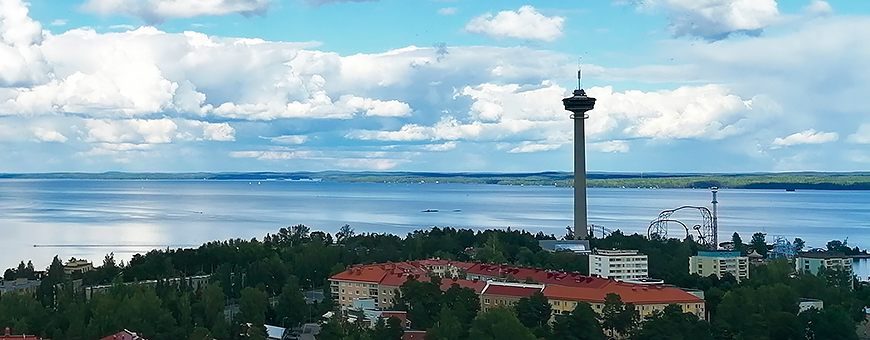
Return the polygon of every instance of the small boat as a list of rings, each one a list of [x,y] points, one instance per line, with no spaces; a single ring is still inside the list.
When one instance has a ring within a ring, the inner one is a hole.
[[[461,212],[461,209],[454,209],[453,212]]]
[[[793,188],[792,188],[786,188],[787,193],[788,192],[793,192],[797,190]]]
[[[439,211],[436,209],[425,209],[427,210],[423,210],[422,212],[427,213],[434,213]]]

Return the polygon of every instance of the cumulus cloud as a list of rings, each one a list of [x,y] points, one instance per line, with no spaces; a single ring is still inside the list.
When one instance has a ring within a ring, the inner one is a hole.
[[[302,135],[282,135],[284,136],[272,137],[261,137],[269,140],[275,143],[279,144],[294,145],[303,144],[309,140],[308,136]]]
[[[126,15],[138,18],[151,25],[161,23],[167,19],[180,18],[188,18],[200,16],[215,16],[231,14],[254,15],[260,15],[266,12],[273,0],[88,0],[82,7],[85,11],[105,15]]]
[[[822,144],[836,141],[839,139],[839,135],[834,132],[818,132],[813,129],[810,129],[790,135],[784,138],[775,138],[771,145],[771,148],[775,149],[789,146],[807,144]]]
[[[870,144],[870,123],[866,123],[860,125],[857,131],[853,134],[849,135],[847,140],[852,143],[863,144]]]
[[[46,142],[58,142],[62,143],[67,141],[69,139],[59,132],[54,130],[47,129],[40,127],[36,127],[33,131],[34,135],[39,141]]]
[[[825,16],[829,15],[833,13],[833,9],[831,5],[827,2],[822,0],[812,0],[810,4],[804,7],[804,12],[811,16]]]
[[[456,142],[450,141],[451,142],[447,142],[439,144],[430,144],[424,145],[421,147],[425,150],[430,151],[446,151],[451,150],[456,148],[457,144]]]
[[[781,17],[775,0],[640,0],[636,2],[642,9],[664,12],[669,16],[672,34],[677,37],[684,36],[700,37],[709,40],[721,40],[732,34],[741,33],[753,36],[759,35],[765,27],[779,22]]]
[[[614,140],[610,141],[607,141],[588,144],[591,148],[602,152],[611,153],[625,153],[630,151],[630,147],[627,141],[621,140]]]
[[[523,6],[517,11],[504,11],[500,12],[495,15],[488,13],[474,18],[466,25],[465,29],[467,32],[486,35],[497,39],[504,38],[515,38],[527,40],[553,41],[563,36],[563,26],[565,19],[558,16],[548,17],[540,13],[533,6]]]

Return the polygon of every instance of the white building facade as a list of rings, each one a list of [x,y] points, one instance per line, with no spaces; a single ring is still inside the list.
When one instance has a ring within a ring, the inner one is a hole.
[[[641,254],[636,250],[602,250],[596,249],[593,253],[589,255],[589,271],[590,275],[622,281],[629,281],[648,278],[648,259],[647,255]]]

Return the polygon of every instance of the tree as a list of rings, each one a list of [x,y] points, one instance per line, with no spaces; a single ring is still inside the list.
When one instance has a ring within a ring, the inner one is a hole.
[[[580,302],[569,315],[558,315],[553,325],[552,335],[551,339],[556,340],[604,340],[605,336],[598,320],[598,315],[587,302]]]
[[[442,307],[438,320],[433,327],[427,330],[426,340],[455,340],[464,338],[465,330],[460,323],[458,318],[453,314],[450,308]]]
[[[251,323],[251,328],[248,334],[253,338],[265,338],[265,330],[264,326],[266,318],[266,313],[268,305],[268,299],[266,293],[258,289],[250,287],[247,287],[242,290],[239,300],[240,321],[244,323]]]
[[[708,323],[700,320],[692,313],[683,313],[681,306],[671,304],[665,307],[664,311],[656,311],[644,322],[643,327],[634,338],[634,340],[682,339],[689,340],[708,340],[713,338]]]
[[[348,224],[344,224],[339,230],[336,234],[336,239],[337,243],[344,243],[355,234],[354,229]]]
[[[736,251],[746,254],[746,247],[742,240],[740,236],[737,232],[733,232],[732,237],[733,250]]]
[[[795,238],[793,242],[793,245],[796,252],[801,252],[805,246],[805,241],[800,238]]]
[[[504,247],[497,234],[494,233],[489,235],[487,240],[477,251],[476,256],[479,261],[487,263],[502,264],[507,262],[503,249]]]
[[[469,331],[469,339],[482,340],[534,340],[536,339],[529,329],[524,326],[511,311],[505,308],[493,308],[475,318]]]
[[[387,319],[380,318],[371,333],[371,338],[381,340],[402,340],[404,332],[401,320],[395,317],[391,317]]]
[[[601,316],[603,328],[613,333],[624,335],[630,335],[636,328],[640,320],[639,313],[633,304],[625,304],[619,295],[614,293],[608,293],[605,297],[605,301]]]
[[[768,250],[766,239],[766,234],[759,232],[753,234],[750,242],[750,246],[759,254],[765,257],[767,256]]]
[[[308,307],[305,301],[299,286],[295,278],[291,276],[287,283],[283,288],[278,298],[278,302],[275,308],[276,317],[276,321],[281,323],[282,327],[293,327],[301,323],[305,320],[305,312]]]
[[[549,328],[548,323],[552,313],[552,309],[547,298],[540,292],[536,292],[529,297],[521,298],[514,307],[516,311],[517,317],[524,326],[530,329],[545,328]]]

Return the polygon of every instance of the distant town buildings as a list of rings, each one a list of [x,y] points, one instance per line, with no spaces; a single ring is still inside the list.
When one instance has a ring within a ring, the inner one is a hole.
[[[94,269],[92,263],[85,260],[79,260],[75,258],[71,258],[70,261],[64,264],[64,271],[66,275],[78,274],[82,274],[90,271]]]
[[[797,255],[795,259],[795,271],[801,273],[809,273],[814,275],[818,274],[821,268],[830,269],[838,268],[852,273],[852,259],[841,253],[823,252],[804,252]]]
[[[0,295],[9,293],[26,294],[34,294],[42,282],[38,280],[31,280],[24,278],[18,278],[18,279],[6,281],[0,281]]]
[[[680,305],[684,311],[693,313],[702,319],[706,318],[705,302],[703,297],[672,287],[616,281],[611,279],[558,271],[490,264],[437,260],[398,262],[355,266],[330,277],[331,291],[336,302],[345,309],[361,308],[360,302],[369,303],[376,309],[390,309],[400,287],[412,277],[419,281],[431,281],[430,276],[438,276],[435,269],[441,268],[441,273],[464,273],[464,276],[441,279],[441,289],[445,290],[454,285],[471,289],[479,296],[482,311],[499,306],[511,305],[520,299],[539,292],[547,297],[555,313],[568,313],[580,302],[591,303],[596,311],[600,312],[608,293],[619,294],[624,302],[634,304],[641,314],[645,316],[670,304]]]
[[[0,335],[0,340],[50,340],[48,339],[43,339],[35,336],[19,334],[12,334],[12,331],[10,327],[5,327],[4,333],[1,337]]]
[[[699,251],[697,255],[689,258],[689,274],[697,274],[703,277],[714,275],[721,278],[727,273],[731,274],[739,281],[749,278],[749,258],[745,256],[741,256],[740,252],[732,251]]]
[[[610,278],[618,281],[639,280],[648,278],[648,259],[647,255],[641,254],[636,250],[602,250],[596,249],[589,256],[589,271],[590,275],[605,278]]]
[[[568,251],[573,252],[579,254],[587,254],[591,252],[590,244],[588,240],[539,240],[539,245],[542,249],[550,252],[563,251]]]
[[[101,340],[147,340],[136,333],[125,329],[119,332],[100,339]]]
[[[814,308],[820,310],[824,308],[824,304],[822,300],[817,299],[805,298],[801,298],[798,303],[799,307],[799,314],[807,310]]]

